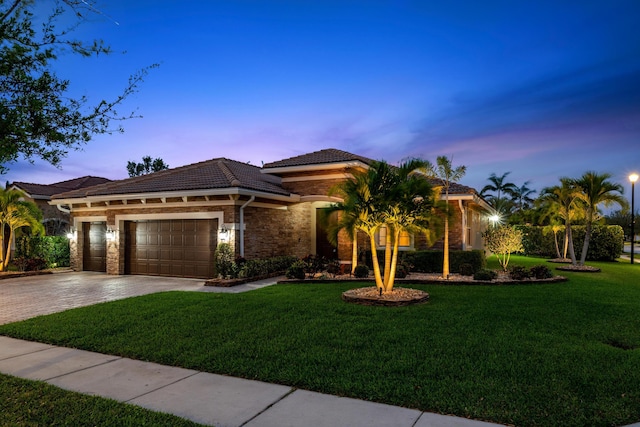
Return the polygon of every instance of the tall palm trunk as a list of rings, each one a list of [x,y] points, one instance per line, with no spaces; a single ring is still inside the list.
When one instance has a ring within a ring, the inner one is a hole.
[[[393,290],[393,285],[394,285],[397,266],[397,262],[399,246],[400,229],[399,228],[394,231],[394,236],[393,253],[391,265],[390,270],[389,281],[385,283],[385,293],[391,293]]]
[[[4,225],[0,226],[0,272],[4,271],[4,262],[2,261],[4,258],[5,245],[4,232]]]
[[[387,226],[386,234],[385,251],[384,278],[383,282],[386,290],[387,285],[388,286],[391,273],[392,249],[392,233],[394,229],[388,225]]]
[[[590,208],[587,214],[587,218],[585,232],[585,237],[582,249],[579,265],[584,265],[586,258],[590,241],[592,230],[592,221],[593,215]]]
[[[449,267],[449,236],[448,213],[448,208],[447,211],[447,217],[445,217],[444,226],[444,245],[443,252],[444,256],[443,265],[443,271],[442,275],[444,279],[448,279],[450,274]]]
[[[351,273],[353,274],[355,273],[355,269],[357,265],[358,259],[357,235],[357,230],[356,232],[355,230],[352,245],[352,256]]]
[[[372,261],[376,285],[378,289],[383,289],[383,282],[382,277],[380,271],[379,263],[377,254],[375,238],[375,233],[369,233],[370,240],[371,244]]]
[[[572,265],[577,265],[577,263],[573,243],[571,225],[569,222],[566,226],[566,237],[568,245],[569,253],[572,263]]]
[[[2,268],[0,271],[2,271],[6,270],[10,259],[11,250],[10,246],[13,239],[13,229],[10,228],[9,238],[7,242],[7,246],[4,260],[2,262]],[[4,241],[3,243],[3,249],[4,247]]]
[[[557,258],[561,258],[561,256],[558,239],[557,232],[556,230],[553,230],[555,247],[556,251]]]

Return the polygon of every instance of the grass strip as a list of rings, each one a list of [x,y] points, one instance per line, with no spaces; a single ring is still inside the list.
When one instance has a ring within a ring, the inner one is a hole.
[[[108,399],[67,391],[47,384],[43,382],[27,380],[0,374],[0,425],[5,426],[146,426],[175,426],[194,427],[200,425],[172,415],[164,414]]]

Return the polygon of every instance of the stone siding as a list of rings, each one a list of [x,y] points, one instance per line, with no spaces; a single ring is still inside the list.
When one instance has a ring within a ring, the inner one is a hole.
[[[311,203],[302,203],[290,206],[287,210],[256,208],[249,206],[245,208],[244,214],[245,230],[245,258],[250,259],[289,255],[303,258],[311,252],[311,227],[310,223],[311,213]]]
[[[305,181],[283,182],[282,185],[286,190],[302,196],[317,195],[328,195],[332,187],[344,181],[343,179],[331,179],[327,180],[311,180]]]

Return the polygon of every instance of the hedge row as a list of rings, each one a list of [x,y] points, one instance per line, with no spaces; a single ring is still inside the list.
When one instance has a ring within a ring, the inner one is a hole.
[[[422,251],[416,251],[402,252],[400,255],[401,261],[409,265],[412,272],[435,273],[441,273],[442,271],[444,256],[442,251],[426,250]],[[468,264],[471,268],[472,272],[474,273],[482,269],[486,266],[486,260],[484,251],[480,250],[474,250],[470,251],[450,251],[450,255],[449,260],[451,273],[459,273],[461,265]],[[378,251],[378,257],[381,262],[384,258],[384,251]],[[372,267],[370,251],[367,255],[368,266]]]
[[[25,235],[16,238],[16,246],[15,259],[22,259],[25,263],[29,260],[43,260],[46,264],[45,268],[66,267],[70,266],[70,255],[69,240],[64,236],[31,236]]]
[[[624,237],[624,232],[621,226],[615,225],[593,225],[592,232],[586,259],[590,261],[615,261],[623,253]],[[545,232],[543,227],[535,226],[518,226],[523,232],[524,255],[554,258],[557,257],[554,240],[554,236],[552,232]],[[586,232],[586,226],[572,226],[572,235],[576,258],[580,258]],[[560,247],[560,251],[562,256],[564,241],[564,230],[557,232],[558,243]]]

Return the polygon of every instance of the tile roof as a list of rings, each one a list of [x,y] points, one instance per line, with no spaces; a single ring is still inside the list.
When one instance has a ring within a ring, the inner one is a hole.
[[[13,182],[12,185],[21,189],[33,197],[44,196],[47,198],[55,194],[61,193],[106,183],[112,181],[106,178],[90,176],[84,176],[82,177],[51,184],[40,184],[21,182]]]
[[[474,188],[463,185],[452,181],[449,185],[449,194],[479,194]],[[443,186],[444,182],[441,178],[427,178],[433,186]]]
[[[297,156],[275,162],[264,164],[263,169],[286,167],[312,165],[320,164],[339,163],[354,161],[359,161],[368,165],[372,163],[374,160],[337,149],[331,148]]]
[[[165,192],[231,188],[235,187],[287,196],[291,194],[280,186],[281,179],[275,176],[261,173],[259,167],[223,158],[216,158],[209,160],[140,176],[114,181],[88,188],[56,194],[53,199],[80,198],[90,196],[98,196]]]

